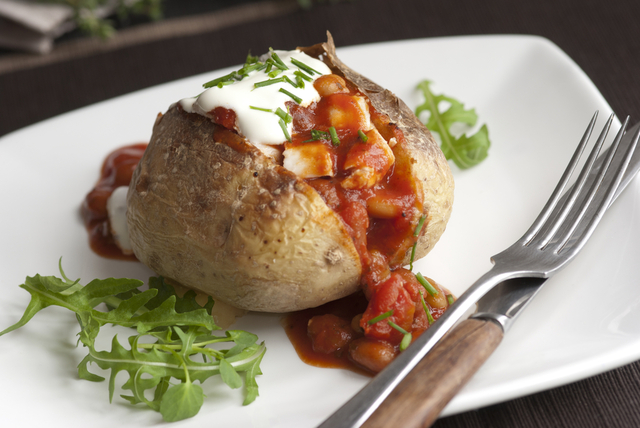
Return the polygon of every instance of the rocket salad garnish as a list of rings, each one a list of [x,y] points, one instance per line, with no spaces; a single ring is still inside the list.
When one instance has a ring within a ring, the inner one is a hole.
[[[218,336],[210,333],[219,329],[210,313],[214,303],[212,299],[202,308],[195,300],[195,293],[191,290],[181,297],[161,278],[150,278],[148,291],[141,291],[142,281],[131,279],[95,279],[84,286],[67,278],[60,265],[60,277],[39,275],[28,277],[21,286],[31,294],[31,300],[21,320],[0,333],[1,336],[23,326],[39,311],[49,306],[60,306],[75,313],[80,325],[79,340],[89,351],[78,367],[79,378],[91,381],[103,381],[102,377],[90,372],[88,367],[92,362],[102,369],[111,371],[109,382],[109,399],[114,397],[116,375],[120,372],[127,372],[129,377],[121,388],[131,394],[120,396],[134,404],[143,403],[160,412],[165,420],[170,422],[190,418],[197,414],[204,402],[204,392],[194,381],[202,382],[214,375],[219,375],[230,388],[240,388],[243,383],[239,373],[244,373],[245,405],[254,401],[258,395],[257,375],[261,374],[259,365],[266,350],[265,345],[257,343],[257,336],[242,330],[232,330]],[[111,351],[96,351],[95,344],[101,327],[106,324],[135,328],[135,333],[128,338],[130,349],[123,347],[114,335]],[[106,312],[95,308],[102,304],[106,304]],[[220,343],[229,343],[228,349],[220,349]],[[215,349],[207,346],[217,344]]]
[[[429,130],[438,134],[441,141],[441,148],[446,158],[452,160],[461,169],[466,169],[477,165],[487,157],[490,144],[487,125],[483,125],[473,136],[462,135],[456,138],[451,132],[451,125],[455,123],[462,123],[471,127],[476,124],[478,117],[474,109],[466,110],[461,102],[453,98],[443,95],[436,95],[431,92],[429,80],[425,80],[419,83],[418,88],[425,97],[425,102],[416,108],[415,114],[419,117],[422,112],[428,111],[430,115],[426,125]],[[449,108],[441,113],[439,106],[442,101],[450,104]]]

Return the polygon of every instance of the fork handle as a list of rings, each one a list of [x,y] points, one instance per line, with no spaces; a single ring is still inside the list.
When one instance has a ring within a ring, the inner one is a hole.
[[[396,387],[362,426],[364,428],[380,428],[397,427],[410,428],[430,426],[437,418],[444,407],[467,382],[498,346],[503,337],[502,328],[494,322],[480,319],[467,319],[452,330],[436,345]]]

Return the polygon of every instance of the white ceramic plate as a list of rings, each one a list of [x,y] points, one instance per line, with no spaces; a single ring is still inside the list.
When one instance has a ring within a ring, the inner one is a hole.
[[[488,160],[467,172],[453,168],[457,184],[454,213],[439,246],[417,268],[459,294],[491,266],[489,258],[524,233],[552,190],[595,109],[607,116],[611,109],[582,71],[562,52],[546,39],[524,36],[486,36],[417,40],[341,48],[338,53],[347,64],[396,93],[414,108],[420,100],[414,88],[422,78],[434,81],[433,90],[456,97],[478,110],[482,122],[488,123],[493,144]],[[103,157],[115,147],[148,139],[156,114],[178,99],[197,93],[202,83],[226,72],[222,70],[145,90],[66,114],[9,135],[0,140],[0,270],[2,277],[0,327],[10,326],[20,318],[31,296],[18,287],[28,274],[57,274],[57,259],[62,256],[65,270],[73,278],[137,277],[146,280],[152,273],[139,264],[104,260],[88,250],[86,233],[79,217],[79,204],[95,182]],[[640,201],[640,186],[637,179],[615,204],[580,257],[547,284],[492,357],[448,407],[447,414],[480,407],[580,379],[640,358],[640,293],[637,284],[640,226],[637,217]],[[26,327],[0,338],[1,401],[4,422],[12,426],[43,426],[146,427],[161,423],[160,415],[143,407],[132,407],[117,395],[109,405],[107,383],[92,383],[77,379],[76,368],[85,351],[75,347],[76,317],[59,308],[49,308],[37,315]],[[349,371],[313,368],[300,362],[279,323],[280,316],[255,314],[244,317],[236,326],[257,333],[268,347],[259,380],[261,397],[248,407],[241,407],[241,393],[215,381],[203,384],[207,398],[200,414],[178,426],[301,427],[314,427],[357,392],[368,380]]]

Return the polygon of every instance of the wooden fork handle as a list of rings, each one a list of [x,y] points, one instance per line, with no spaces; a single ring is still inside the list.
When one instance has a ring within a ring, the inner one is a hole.
[[[502,328],[492,321],[477,319],[466,319],[446,335],[433,349],[407,376],[394,390],[362,426],[364,428],[378,428],[401,427],[405,428],[428,427],[435,421],[444,407],[466,383],[498,346],[503,336]]]

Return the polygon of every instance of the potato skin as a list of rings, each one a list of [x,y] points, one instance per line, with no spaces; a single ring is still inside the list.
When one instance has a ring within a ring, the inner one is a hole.
[[[225,144],[214,141],[213,135],[218,126],[202,115],[185,113],[179,106],[173,106],[156,120],[150,143],[131,181],[128,196],[128,225],[132,247],[139,260],[157,273],[190,288],[200,290],[241,309],[269,312],[285,312],[314,307],[358,291],[362,268],[357,251],[341,219],[329,208],[313,188],[237,135],[232,143]],[[372,104],[381,112],[387,113],[403,130],[409,149],[407,160],[424,194],[423,204],[428,218],[427,229],[419,241],[417,253],[420,258],[430,251],[443,232],[450,214],[453,196],[453,182],[448,164],[430,134],[407,107],[392,94],[352,71],[336,58],[330,34],[329,42],[306,49],[325,51],[327,61],[371,98]]]

